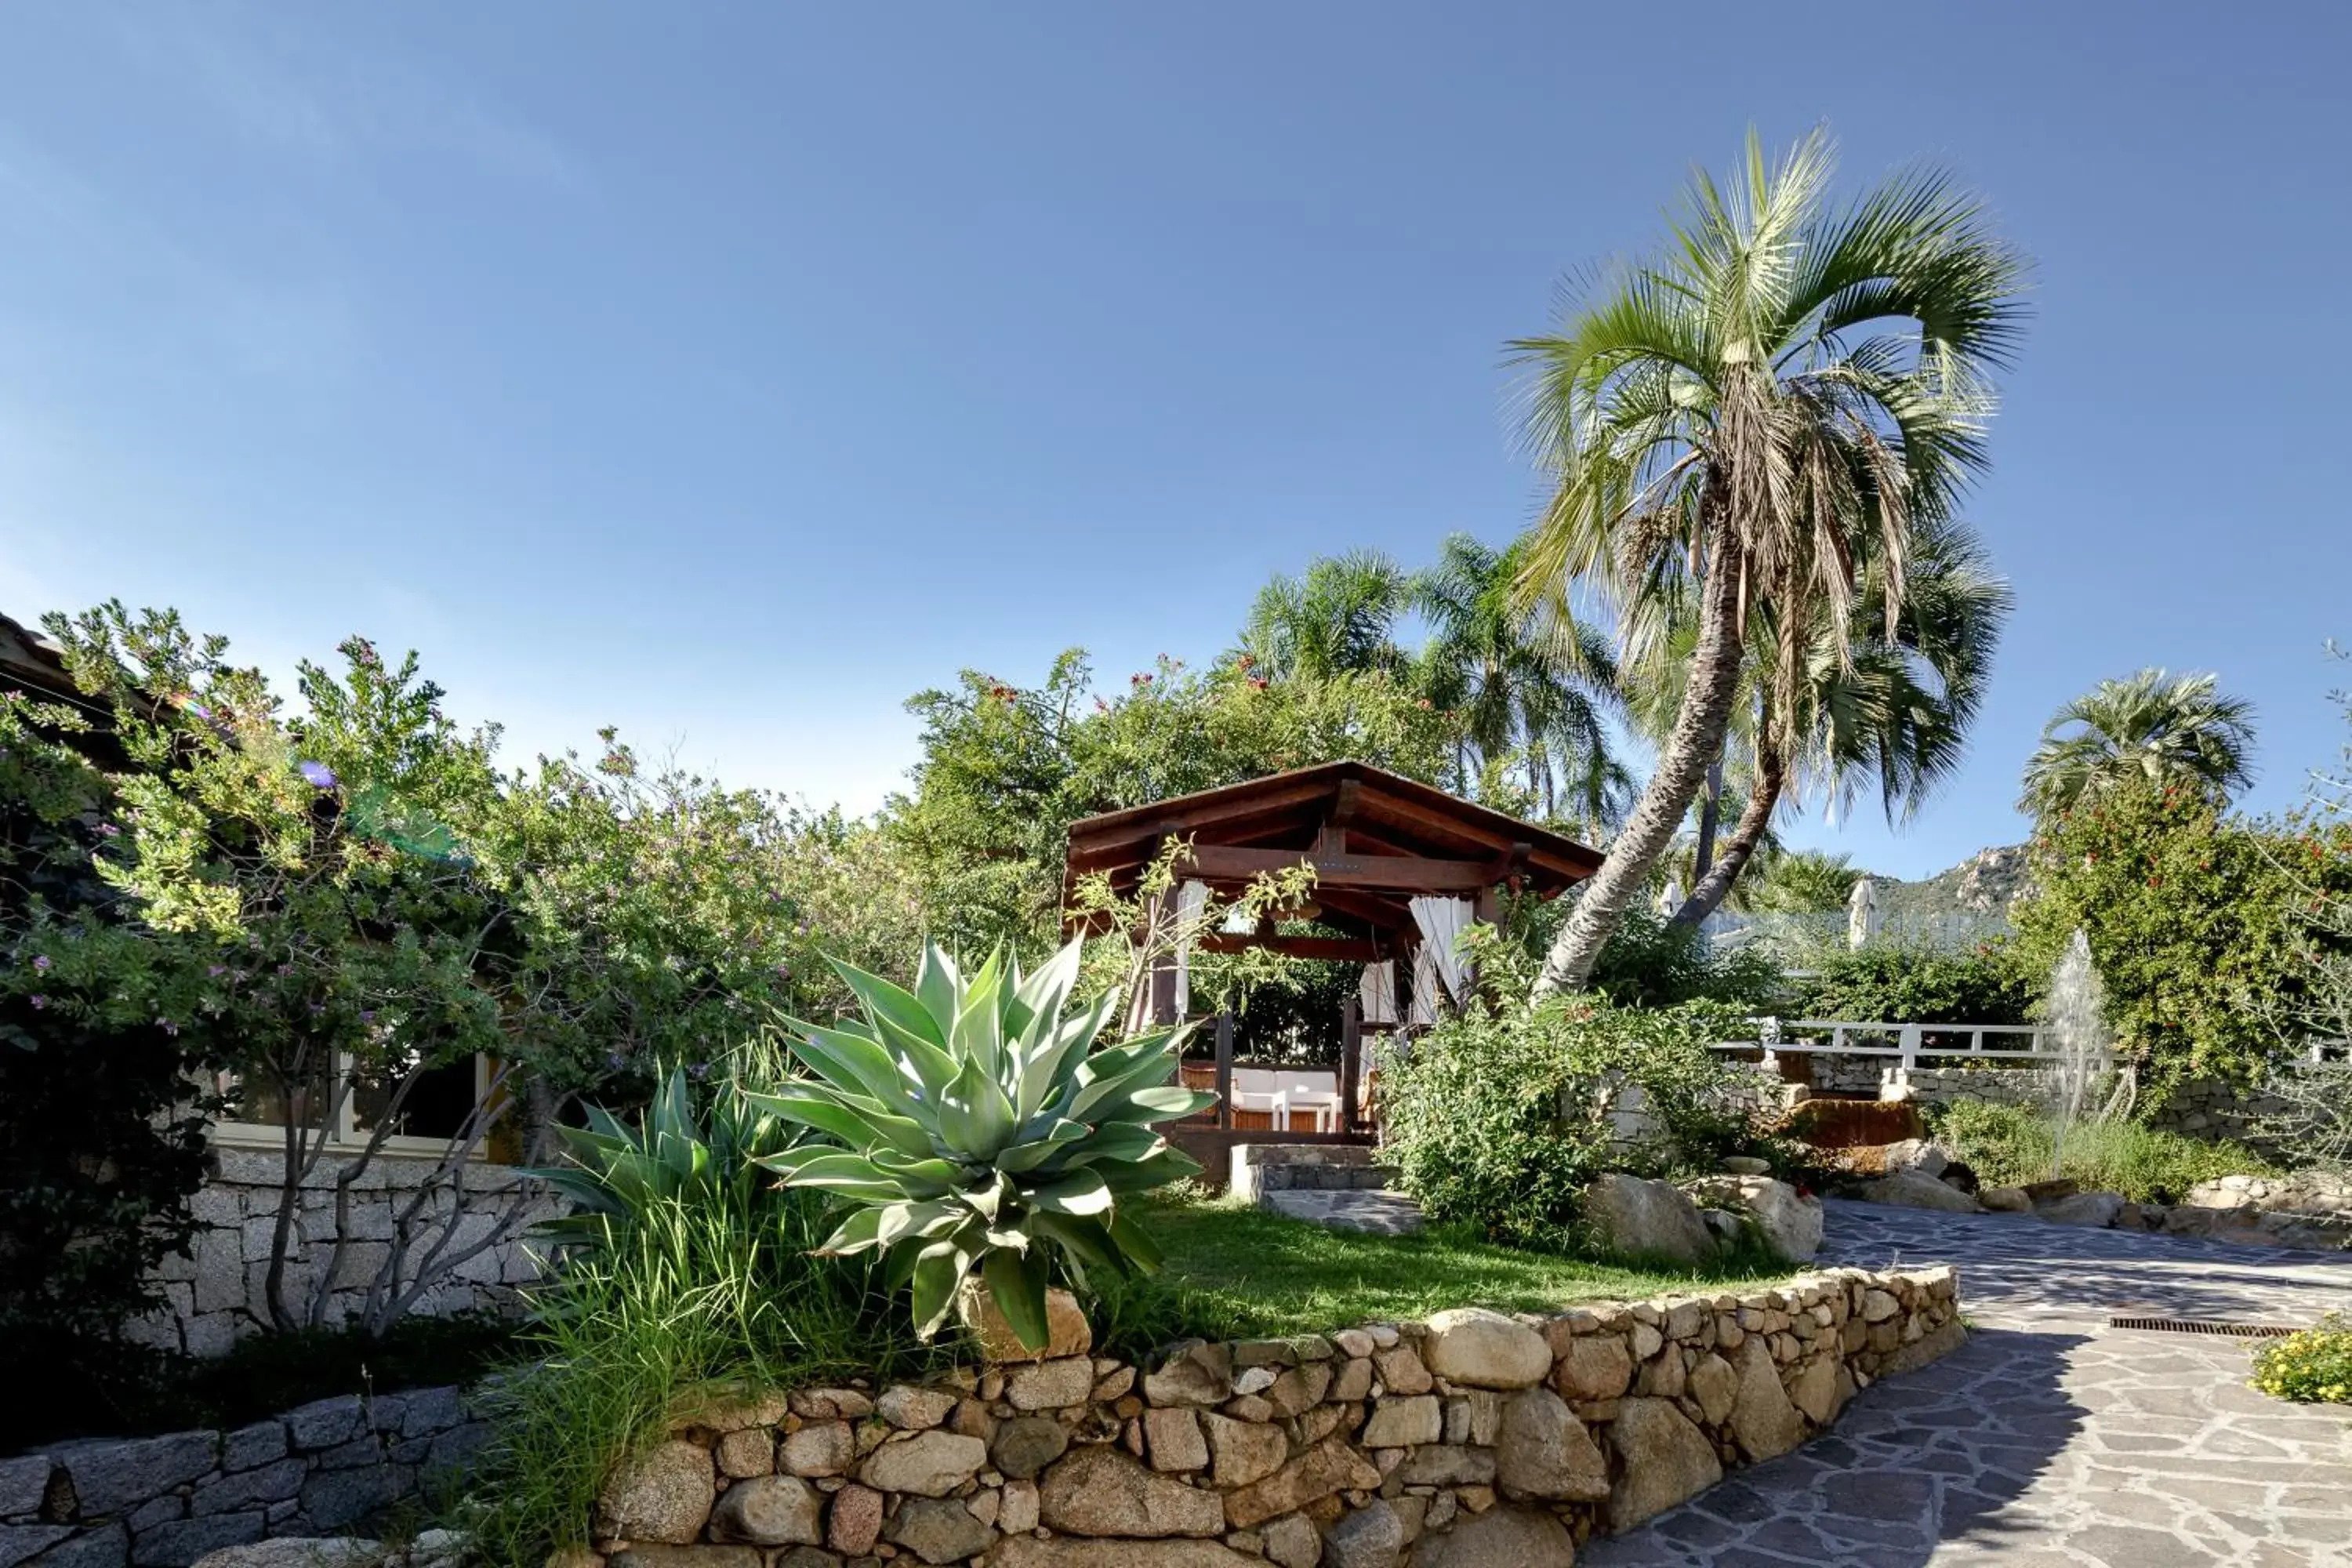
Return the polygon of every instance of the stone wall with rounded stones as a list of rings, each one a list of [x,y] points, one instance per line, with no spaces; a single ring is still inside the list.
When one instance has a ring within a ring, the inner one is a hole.
[[[1856,1389],[1940,1357],[1963,1341],[1954,1274],[1942,1268],[1893,1274],[1839,1269],[1779,1287],[1582,1308],[1549,1318],[1513,1318],[1475,1309],[1301,1339],[1176,1345],[1148,1369],[1080,1353],[961,1373],[934,1386],[815,1388],[702,1405],[610,1480],[593,1522],[593,1549],[560,1552],[548,1568],[868,1568],[883,1561],[1022,1568],[1527,1568],[1570,1563],[1576,1541],[1635,1524],[1718,1482],[1727,1468],[1779,1456],[1831,1425]]]
[[[230,1431],[201,1430],[140,1438],[78,1440],[0,1462],[0,1568],[179,1568],[213,1551],[273,1537],[338,1535],[419,1502],[436,1475],[454,1470],[478,1449],[488,1430],[464,1390],[452,1385],[376,1396],[329,1398]]]

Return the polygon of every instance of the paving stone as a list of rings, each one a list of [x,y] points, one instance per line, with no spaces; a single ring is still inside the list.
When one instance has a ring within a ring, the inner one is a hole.
[[[2014,1215],[1966,1215],[1831,1202],[1822,1267],[1907,1268],[1927,1258],[1957,1264],[1973,1333],[1944,1359],[1865,1389],[1848,1405],[1833,1434],[1749,1469],[1621,1537],[1593,1539],[1578,1555],[1585,1568],[2336,1568],[2352,1563],[2352,1436],[2340,1411],[2282,1405],[2248,1391],[2243,1342],[2108,1329],[2110,1315],[2307,1322],[2352,1295],[2352,1258],[2235,1247],[2202,1238],[2049,1225]]]

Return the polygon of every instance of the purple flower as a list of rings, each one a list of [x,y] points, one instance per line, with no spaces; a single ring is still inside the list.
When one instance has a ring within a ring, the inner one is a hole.
[[[95,830],[101,837],[110,838],[119,836],[120,828],[111,824],[100,824]]]
[[[163,1016],[158,1016],[154,1021],[155,1025],[163,1028],[169,1036],[175,1037],[179,1032],[178,1026],[173,1021]]]
[[[276,973],[280,977],[289,977],[294,973],[290,963],[281,963],[277,966]]]
[[[690,1077],[697,1080],[706,1079],[709,1071],[709,1064],[706,1062],[691,1064],[688,1070]]]
[[[32,967],[37,972],[47,972],[51,966],[52,962],[47,954],[36,956],[32,961]]]
[[[37,1010],[45,1009],[47,1004],[47,999],[45,994],[34,994],[28,999],[31,1006]]]
[[[625,1065],[623,1056],[617,1051],[608,1052],[606,1058],[607,1067],[614,1070],[618,1070]]]
[[[326,1009],[323,1004],[314,1003],[310,1005],[309,1010],[312,1016],[322,1015]]]
[[[376,1016],[373,1009],[364,1009],[360,1012],[359,1016],[360,1021],[364,1024],[373,1024]]]
[[[226,973],[226,966],[218,964],[208,965],[207,973],[209,977],[218,977]]]
[[[315,787],[322,790],[334,788],[338,782],[336,776],[331,768],[322,763],[306,760],[299,763],[299,770],[304,778]]]

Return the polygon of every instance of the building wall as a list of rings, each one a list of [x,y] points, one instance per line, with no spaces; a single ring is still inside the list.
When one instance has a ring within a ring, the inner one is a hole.
[[[131,1326],[134,1340],[210,1357],[269,1323],[266,1281],[282,1192],[283,1156],[275,1151],[222,1146],[215,1151],[219,1173],[193,1200],[199,1228],[189,1255],[166,1259],[158,1273],[165,1306]],[[457,1267],[452,1278],[420,1299],[414,1310],[436,1316],[474,1310],[506,1310],[538,1271],[528,1233],[530,1223],[558,1208],[545,1189],[509,1167],[485,1165],[463,1173],[477,1205],[460,1222],[452,1249],[473,1243],[519,1205],[527,1211],[515,1234]],[[436,1166],[432,1160],[378,1157],[348,1194],[348,1243],[329,1297],[328,1322],[340,1325],[362,1308],[367,1285],[389,1253],[398,1214],[413,1201]],[[333,1253],[337,1165],[331,1155],[302,1186],[289,1255],[289,1299],[306,1302]],[[446,1230],[451,1194],[442,1191],[419,1214],[428,1224],[421,1244],[411,1244],[412,1258]]]

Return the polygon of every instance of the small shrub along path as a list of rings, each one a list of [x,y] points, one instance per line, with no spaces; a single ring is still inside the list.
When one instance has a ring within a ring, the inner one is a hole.
[[[1958,1266],[1963,1310],[1976,1328],[1967,1347],[1927,1368],[1864,1392],[1830,1436],[1739,1476],[1626,1536],[1594,1542],[1579,1564],[1590,1568],[2352,1568],[2352,1413],[2338,1405],[2288,1405],[2250,1389],[2249,1341],[2108,1329],[2111,1314],[2303,1324],[2352,1303],[2352,1257],[2234,1247],[2189,1238],[2065,1226],[2010,1215],[1955,1215],[1833,1201],[1822,1262],[1880,1268],[1947,1260]]]

